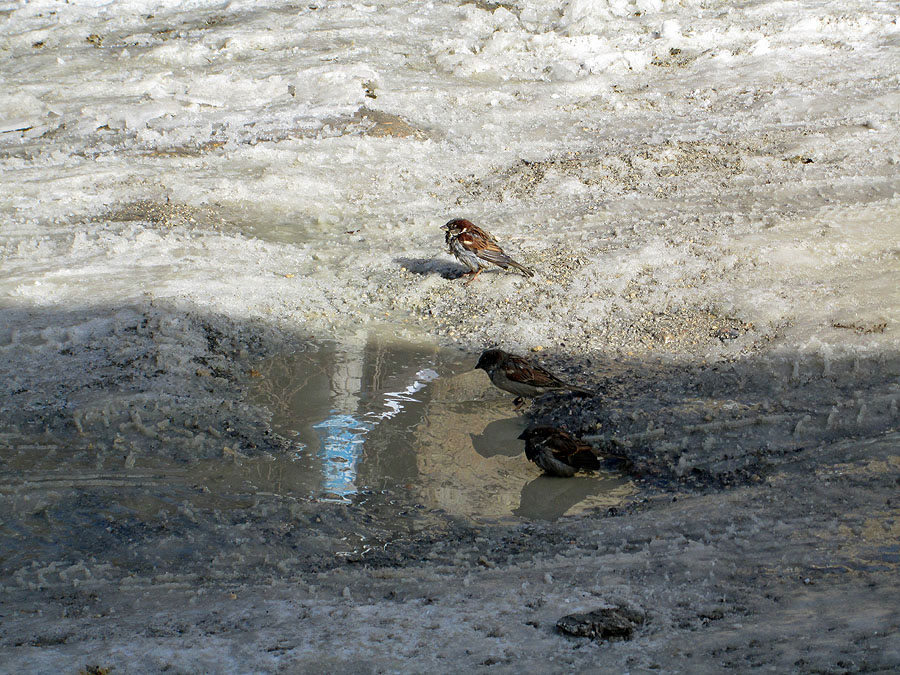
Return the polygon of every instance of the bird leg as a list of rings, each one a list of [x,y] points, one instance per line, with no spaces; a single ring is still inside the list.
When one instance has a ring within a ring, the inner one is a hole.
[[[476,271],[465,273],[468,275],[472,275],[465,283],[464,285],[468,285],[474,281],[481,272],[482,268],[479,267]]]

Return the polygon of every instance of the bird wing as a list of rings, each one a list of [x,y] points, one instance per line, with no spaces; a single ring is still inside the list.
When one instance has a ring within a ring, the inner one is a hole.
[[[479,238],[486,242],[497,245],[499,250],[498,242],[491,234],[468,221],[467,221],[461,226],[461,231],[474,237]]]
[[[485,235],[487,238],[468,232],[463,232],[458,235],[457,239],[465,248],[473,253],[478,257],[484,260],[498,265],[504,267],[512,262],[495,241],[489,235]]]
[[[600,461],[592,446],[582,441],[557,433],[549,437],[546,442],[554,457],[563,462],[577,468],[596,470],[600,468]]]
[[[578,469],[562,461],[561,461],[551,454],[546,452],[538,452],[533,460],[539,467],[549,474],[562,477],[573,477]]]
[[[530,363],[521,357],[510,355],[510,365],[516,372],[516,377],[510,379],[517,379],[538,387],[565,387],[566,385],[555,376],[539,366]]]

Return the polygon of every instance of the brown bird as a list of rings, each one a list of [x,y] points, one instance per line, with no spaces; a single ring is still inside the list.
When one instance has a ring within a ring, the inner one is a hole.
[[[578,470],[597,471],[601,466],[597,451],[589,444],[575,438],[561,429],[547,426],[540,426],[527,429],[518,437],[526,441],[525,452],[527,459],[533,462],[548,474],[561,477],[572,477]]]
[[[471,275],[466,285],[475,280],[482,270],[487,268],[487,262],[505,269],[512,267],[518,269],[528,277],[532,277],[534,272],[511,258],[503,251],[492,235],[465,219],[453,219],[440,228],[446,231],[445,241],[451,253],[471,270],[465,275]]]
[[[519,407],[524,397],[533,398],[552,391],[567,390],[578,394],[590,396],[595,393],[587,389],[566,383],[540,366],[531,363],[522,357],[508,353],[499,349],[489,349],[482,353],[475,367],[486,372],[495,386],[517,396],[515,403]]]

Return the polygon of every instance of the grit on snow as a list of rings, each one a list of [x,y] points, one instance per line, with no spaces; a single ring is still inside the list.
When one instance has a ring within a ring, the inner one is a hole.
[[[576,0],[311,2],[39,0],[0,3],[0,668],[5,672],[746,672],[897,672],[900,668],[900,324],[900,6],[874,0]],[[526,461],[515,435],[525,424],[559,425],[628,461],[625,475],[551,480]],[[571,381],[598,389],[596,398],[549,395],[519,415],[471,366],[488,345],[528,355]],[[491,269],[465,287],[438,226],[462,216],[488,229],[536,278]],[[567,637],[555,625],[565,615],[624,604],[645,618],[627,640]],[[310,439],[343,438],[356,452],[331,474]],[[327,393],[324,402],[305,397],[314,384]]]

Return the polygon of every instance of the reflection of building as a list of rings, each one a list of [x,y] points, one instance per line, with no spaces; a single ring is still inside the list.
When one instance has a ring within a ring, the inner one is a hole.
[[[479,518],[507,517],[519,503],[519,492],[534,472],[522,455],[523,443],[516,438],[528,422],[526,418],[515,414],[509,397],[497,394],[484,372],[478,370],[435,381],[432,397],[415,432],[416,461],[419,471],[420,490],[425,501],[450,513]]]
[[[479,382],[483,373],[478,371],[435,383],[435,399],[428,404],[427,409],[415,431],[415,447],[419,478],[419,489],[424,501],[432,507],[440,508],[451,514],[477,518],[507,518],[517,506],[521,487],[534,473],[521,454],[523,443],[516,438],[526,422],[525,418],[513,419],[496,434],[487,434],[486,429],[498,420],[515,416],[508,400],[474,401],[465,393],[458,397],[454,389],[461,385]],[[478,453],[472,440],[477,436],[484,454]],[[498,453],[484,452],[490,446],[503,446]]]
[[[421,366],[434,363],[435,350],[430,347],[421,348],[400,343],[374,340],[364,334],[337,344],[312,345],[291,355],[274,359],[259,368],[262,375],[253,396],[273,412],[272,424],[276,431],[294,440],[295,447],[306,447],[309,451],[297,453],[284,481],[287,487],[318,494],[325,492],[330,498],[347,499],[364,486],[383,486],[414,480],[415,465],[410,445],[402,435],[395,432],[395,426],[405,428],[409,421],[400,421],[405,414],[422,412],[417,404],[429,383],[438,377],[437,371]]]
[[[330,495],[345,499],[356,492],[356,479],[366,434],[373,426],[361,422],[354,417],[358,411],[360,395],[363,389],[365,343],[359,339],[339,345],[334,353],[333,366],[330,372],[330,389],[331,415],[312,426],[318,431],[320,441],[318,453],[322,460],[323,490]]]
[[[370,393],[374,386],[364,387],[366,349],[362,341],[349,345],[343,345],[334,353],[334,366],[331,372],[331,400],[333,408],[329,417],[313,425],[319,434],[320,440],[318,454],[322,458],[323,488],[328,495],[345,499],[357,492],[357,478],[368,432],[403,412],[409,403],[417,403],[418,399],[413,397],[430,382],[438,377],[438,373],[430,369],[418,370],[412,379],[400,392],[378,392],[373,398],[373,404],[380,400],[385,407],[384,411],[371,410],[362,414],[359,410],[362,392]]]
[[[510,397],[504,396],[497,400],[481,400],[485,389],[491,392],[491,386],[484,372],[476,371],[434,382],[435,390],[414,436],[420,489],[425,501],[452,514],[466,516],[477,520],[503,518],[516,515],[530,519],[551,518],[596,507],[606,507],[618,504],[633,489],[624,478],[590,474],[571,479],[541,478],[541,471],[524,457],[524,443],[517,438],[528,422],[528,418],[514,414]]]
[[[595,507],[606,507],[615,506],[632,492],[632,487],[627,478],[620,474],[580,474],[570,478],[551,477],[542,474],[523,486],[515,515],[530,520],[536,519],[553,520],[573,511],[583,510],[586,506]]]
[[[326,493],[345,499],[356,492],[356,479],[366,434],[375,425],[361,422],[351,415],[336,412],[330,417],[314,425],[321,435],[318,453],[322,460],[323,482],[322,487]]]

